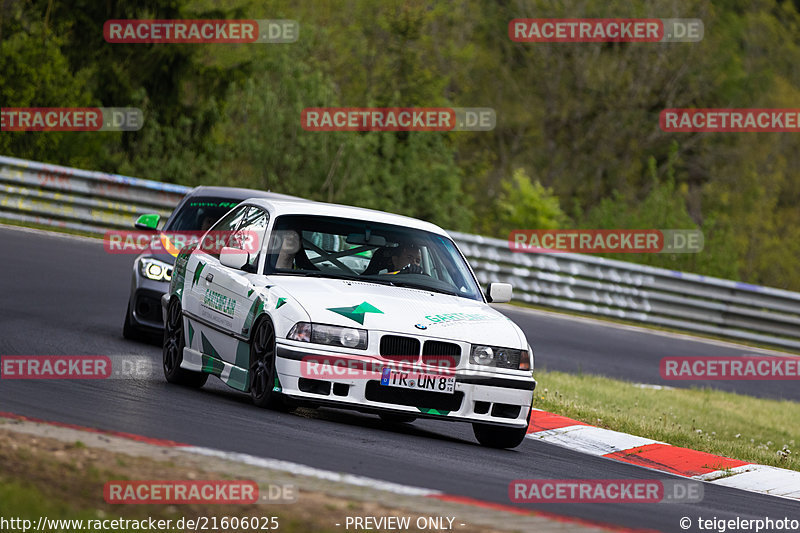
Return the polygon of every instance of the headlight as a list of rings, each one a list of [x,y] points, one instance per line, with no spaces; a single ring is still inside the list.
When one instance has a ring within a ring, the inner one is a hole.
[[[146,258],[146,257],[139,260],[139,272],[146,278],[157,281],[170,281],[173,268],[171,265],[153,258]]]
[[[367,331],[362,329],[318,324],[313,324],[306,322],[299,322],[292,327],[286,338],[292,340],[357,349],[367,349]]]
[[[522,362],[527,358],[527,351],[492,346],[478,345],[473,345],[470,358],[471,363],[483,366],[490,366],[500,368],[529,370],[530,362],[527,362],[528,368],[523,368]]]

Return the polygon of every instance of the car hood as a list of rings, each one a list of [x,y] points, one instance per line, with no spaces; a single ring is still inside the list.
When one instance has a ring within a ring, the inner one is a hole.
[[[483,302],[429,291],[357,281],[288,276],[273,276],[269,279],[283,289],[305,309],[312,322],[391,332],[395,332],[512,348],[527,349],[527,343],[520,329],[509,319]]]

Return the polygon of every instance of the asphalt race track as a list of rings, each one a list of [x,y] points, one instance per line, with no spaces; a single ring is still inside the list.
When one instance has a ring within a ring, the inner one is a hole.
[[[509,505],[508,484],[516,478],[582,478],[663,479],[667,477],[638,467],[586,455],[529,439],[512,452],[486,449],[477,444],[467,424],[420,420],[410,425],[385,425],[376,416],[328,409],[287,414],[254,408],[246,395],[232,391],[213,378],[199,391],[167,385],[160,373],[141,380],[82,380],[0,381],[0,410],[42,419],[137,434],[201,446],[296,462],[328,470],[343,472]],[[107,255],[101,243],[0,227],[4,258],[0,283],[0,355],[143,355],[160,362],[161,352],[157,346],[123,340],[121,330],[134,255]],[[696,355],[742,355],[747,349],[716,345],[579,321],[503,309],[524,328],[536,352],[536,364],[551,369],[597,373],[648,383],[663,383],[658,374],[658,360],[665,356]],[[698,504],[564,504],[533,507],[564,515],[626,527],[678,531],[680,517],[729,519],[800,518],[800,504],[789,500],[706,484],[704,501]],[[716,383],[720,388],[761,396],[800,399],[793,382],[754,382]],[[690,383],[669,382],[673,387]]]

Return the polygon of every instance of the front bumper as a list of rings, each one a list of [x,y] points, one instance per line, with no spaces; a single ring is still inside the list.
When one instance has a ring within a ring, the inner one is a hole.
[[[355,355],[316,349],[311,350],[277,342],[276,364],[281,392],[290,398],[371,412],[391,412],[431,418],[442,418],[456,421],[477,422],[512,427],[526,427],[536,381],[531,376],[518,376],[478,370],[457,369],[453,394],[401,388],[381,385],[379,372],[342,372],[342,368],[353,368],[352,362],[368,362],[370,368],[392,366],[392,362],[376,356]],[[326,362],[347,361],[335,371],[328,365],[330,371],[309,371],[309,355],[317,364],[322,356]],[[429,367],[421,370],[436,371]]]
[[[164,324],[161,297],[168,292],[170,284],[164,281],[156,281],[146,278],[139,273],[137,268],[138,258],[134,265],[134,270],[132,278],[128,313],[131,318],[132,325],[137,328],[159,332],[163,331]]]

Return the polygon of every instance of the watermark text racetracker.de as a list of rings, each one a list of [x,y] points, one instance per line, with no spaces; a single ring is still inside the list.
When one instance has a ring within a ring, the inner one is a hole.
[[[509,499],[514,503],[695,503],[703,501],[703,483],[689,480],[623,479],[518,479],[512,481],[508,487]]]
[[[104,484],[103,497],[108,504],[243,504],[266,503],[293,503],[297,501],[297,486],[292,484],[270,484],[262,491],[256,482],[249,480],[113,480]]]
[[[702,108],[672,108],[661,111],[659,118],[659,125],[662,131],[669,132],[800,132],[800,109],[774,109],[752,108],[731,109],[725,108],[716,109]]]
[[[492,131],[496,125],[496,114],[493,108],[397,107],[371,108],[343,107],[331,108],[305,108],[301,113],[301,125],[305,130],[325,132],[332,131],[442,131]]]
[[[208,253],[219,254],[223,247],[233,247],[252,254],[257,253],[261,247],[260,232],[245,230],[232,232],[227,230],[193,231],[170,231],[162,232],[146,231],[110,230],[105,232],[103,240],[103,245],[106,252],[113,254],[138,254],[145,250],[155,253],[168,253],[172,255],[177,255],[183,247],[194,244],[198,244],[200,249]]]
[[[7,380],[72,379],[84,380],[91,379],[146,379],[154,377],[160,369],[149,357],[130,355],[1,355],[0,360],[0,379]]]
[[[413,377],[418,374],[445,377],[454,377],[456,372],[457,359],[452,356],[423,356],[424,367],[418,363],[419,355],[399,356],[394,356],[391,361],[341,356],[318,355],[310,354],[302,357],[300,368],[302,377],[314,379],[331,379],[340,378],[369,380],[374,379],[381,379],[388,370],[393,373],[406,374],[406,378]]]
[[[701,19],[613,18],[570,18],[566,19],[548,18],[520,18],[511,20],[508,27],[508,34],[511,41],[532,43],[601,42],[697,42],[702,40],[704,35],[704,25]]]
[[[702,251],[704,244],[703,232],[699,230],[668,230],[646,229],[639,230],[619,229],[610,230],[600,229],[576,229],[574,230],[513,230],[509,235],[509,249],[513,252],[540,253],[695,253]]]
[[[800,357],[787,357],[749,356],[728,357],[719,356],[715,357],[665,357],[660,360],[660,376],[666,380],[800,380]]]
[[[148,44],[210,44],[233,43],[291,43],[297,41],[299,34],[299,23],[294,20],[283,19],[237,20],[204,19],[200,20],[156,20],[134,19],[115,19],[104,22],[103,35],[107,43]]]
[[[97,108],[99,107],[83,108],[38,107],[15,108],[5,107],[0,110],[0,131],[7,132],[38,131],[44,132],[93,131],[137,131],[142,128],[144,120],[142,111],[137,108],[115,107]]]

